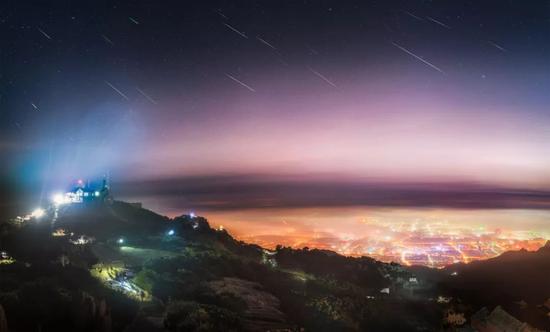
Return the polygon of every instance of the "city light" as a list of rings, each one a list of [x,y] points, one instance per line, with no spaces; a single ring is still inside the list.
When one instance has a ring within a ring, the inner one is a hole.
[[[195,213],[191,212],[189,216],[191,217],[189,218],[195,218],[196,217]]]
[[[175,231],[173,230],[169,230],[167,234],[170,236],[174,235],[175,233]]]
[[[34,210],[31,214],[32,217],[37,218],[42,218],[40,217],[44,216],[45,212],[42,208],[38,208]]]
[[[95,191],[95,195],[96,197],[100,196],[100,192],[99,191]]]
[[[277,236],[270,237],[253,235],[238,238],[244,241],[253,242],[265,248],[275,248],[277,244],[300,248],[306,247],[332,250],[344,255],[353,256],[361,256],[365,255],[384,262],[397,262],[403,265],[419,265],[440,268],[459,262],[466,263],[495,257],[507,251],[524,249],[530,251],[535,251],[544,246],[550,234],[544,231],[539,232],[500,228],[496,229],[486,225],[482,228],[479,224],[472,226],[437,218],[424,219],[408,222],[396,221],[389,217],[380,218],[358,218],[354,221],[361,226],[361,233],[356,234],[343,230],[334,232],[333,236],[318,238],[314,232],[300,234],[295,232],[287,233],[287,237]]]
[[[124,239],[123,238],[119,238],[117,241],[118,244],[123,244],[124,243]]]

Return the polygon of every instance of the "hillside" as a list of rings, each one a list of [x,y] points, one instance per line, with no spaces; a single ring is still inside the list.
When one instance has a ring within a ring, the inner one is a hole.
[[[489,293],[498,298],[506,298],[518,300],[524,300],[528,302],[542,303],[547,299],[550,292],[549,274],[550,270],[550,240],[545,246],[534,252],[523,250],[507,252],[497,257],[483,261],[477,261],[466,264],[458,264],[447,267],[445,271],[454,271],[458,272],[459,276],[451,279],[450,286],[457,288],[478,290],[482,284],[484,292]],[[524,287],[530,285],[535,287]],[[515,273],[511,273],[513,268]]]
[[[469,314],[481,304],[494,305],[483,295],[476,299],[469,295],[496,281],[495,291],[500,287],[518,287],[517,281],[500,278],[511,265],[526,269],[533,282],[541,283],[544,271],[549,271],[546,260],[538,255],[547,254],[547,249],[541,249],[541,253],[511,253],[489,261],[441,270],[410,269],[394,264],[386,264],[367,257],[357,258],[345,257],[329,251],[279,247],[272,251],[238,241],[224,230],[212,229],[205,218],[189,215],[170,219],[135,205],[122,202],[109,204],[69,205],[56,212],[51,209],[46,216],[26,222],[2,223],[0,246],[6,253],[5,264],[0,264],[0,301],[11,331],[215,331],[219,330],[234,331],[300,330],[313,331],[427,331],[450,327],[443,319],[449,308],[462,309],[466,300],[470,304],[465,311]],[[442,294],[452,296],[453,300],[448,302],[435,300]],[[548,289],[542,288],[538,297],[524,297],[537,302]],[[459,271],[460,278],[449,277],[451,271]],[[527,260],[514,256],[528,254],[534,257]],[[484,276],[483,280],[473,277],[480,274]]]
[[[465,314],[467,318],[484,308],[492,309],[499,306],[503,308],[510,314],[522,322],[526,322],[535,327],[546,331],[550,329],[550,282],[550,240],[545,246],[536,251],[530,251],[522,250],[506,252],[501,255],[491,259],[471,262],[467,264],[461,263],[450,265],[441,270],[436,270],[425,267],[415,266],[407,269],[413,272],[420,278],[433,285],[449,302],[449,306]]]
[[[459,296],[475,308],[486,306],[492,307],[500,305],[521,321],[525,321],[541,329],[550,330],[550,318],[547,313],[549,308],[542,306],[550,297],[550,240],[545,246],[534,252],[523,250],[507,252],[499,256],[489,260],[449,266],[444,271],[450,273],[455,272],[459,275],[455,277],[446,277],[439,286],[446,289],[455,296]]]

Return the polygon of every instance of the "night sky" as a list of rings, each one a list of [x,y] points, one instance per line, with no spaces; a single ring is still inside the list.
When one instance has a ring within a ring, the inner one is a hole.
[[[279,207],[341,205],[550,208],[550,1],[139,1],[118,2],[49,1],[1,1],[0,8],[0,149],[3,194],[2,209],[24,199],[34,204],[78,178],[99,179],[108,172],[120,196],[170,197],[170,204],[185,209],[191,205],[212,210],[273,206]]]

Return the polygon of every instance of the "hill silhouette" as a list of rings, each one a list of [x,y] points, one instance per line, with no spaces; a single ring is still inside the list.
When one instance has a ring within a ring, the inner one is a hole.
[[[12,259],[9,264],[0,264],[0,299],[10,331],[40,330],[45,331],[262,331],[272,330],[345,331],[383,331],[438,330],[452,327],[445,320],[445,314],[449,309],[460,310],[469,315],[482,306],[511,303],[519,298],[531,303],[542,303],[549,286],[544,284],[544,272],[549,270],[550,245],[535,253],[519,252],[509,253],[488,261],[452,266],[442,270],[411,268],[380,262],[368,257],[355,258],[342,256],[330,251],[278,247],[272,251],[236,240],[224,230],[212,229],[204,217],[185,215],[171,219],[129,203],[116,201],[109,204],[75,204],[49,211],[45,217],[23,223],[15,222],[1,224],[0,246]],[[545,326],[539,316],[519,313],[517,317]],[[454,300],[443,303],[435,300],[441,294],[451,296]],[[538,291],[532,291],[524,282],[537,286]],[[514,269],[521,269],[521,275],[509,273]],[[459,276],[450,276],[454,270]]]
[[[544,302],[550,293],[549,272],[550,274],[550,241],[544,246],[537,251],[531,252],[526,250],[512,251],[506,252],[497,257],[483,261],[475,261],[468,264],[460,264],[448,266],[445,271],[458,271],[459,277],[450,279],[452,287],[456,287],[462,289],[477,289],[482,288],[485,292],[494,294],[498,298],[502,298],[506,297],[517,300],[524,300],[529,302],[540,303]]]

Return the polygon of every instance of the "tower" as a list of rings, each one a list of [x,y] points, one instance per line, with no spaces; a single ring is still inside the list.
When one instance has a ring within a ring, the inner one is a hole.
[[[108,202],[112,202],[112,197],[110,191],[110,176],[108,171],[104,176],[101,191],[101,196],[103,200],[104,201]]]
[[[109,190],[109,177],[108,173],[104,175],[103,181],[102,190]]]

